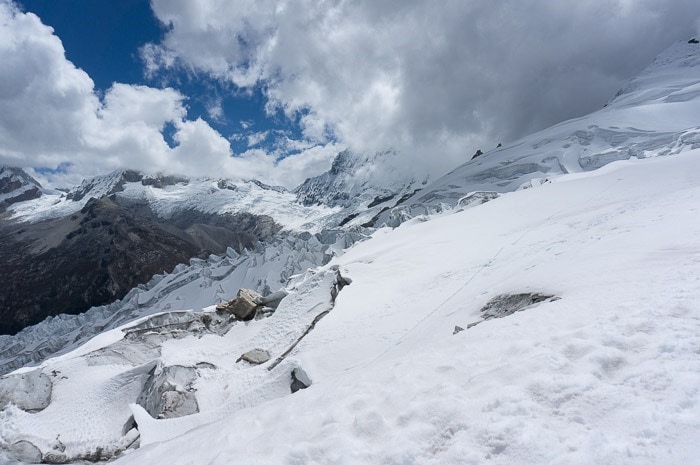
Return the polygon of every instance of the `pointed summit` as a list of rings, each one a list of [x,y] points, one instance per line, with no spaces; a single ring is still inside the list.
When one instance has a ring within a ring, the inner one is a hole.
[[[15,167],[0,166],[0,212],[5,211],[7,207],[15,203],[39,198],[42,195],[41,184],[23,170]]]
[[[371,206],[380,204],[408,191],[415,190],[414,186],[418,184],[414,178],[395,168],[399,160],[398,154],[392,150],[383,151],[372,154],[357,154],[346,150],[339,153],[334,160],[330,169],[321,175],[307,179],[298,187],[294,191],[299,202],[306,206],[315,205],[324,205],[332,207],[355,208],[361,205],[366,204]]]

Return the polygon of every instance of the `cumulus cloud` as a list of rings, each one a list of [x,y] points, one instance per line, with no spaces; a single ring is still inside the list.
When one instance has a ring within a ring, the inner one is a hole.
[[[54,152],[72,150],[80,136],[80,128],[85,120],[94,117],[100,102],[92,92],[93,83],[89,76],[65,60],[63,48],[59,39],[34,14],[20,14],[11,3],[1,2],[0,7],[0,105],[0,126],[1,156],[4,162],[21,162],[28,152],[39,162],[52,163]]]
[[[288,143],[271,152],[258,148],[252,148],[231,159],[232,166],[239,177],[246,179],[260,179],[269,184],[283,186],[290,188],[298,186],[309,176],[318,174],[328,169],[333,159],[344,147],[334,143],[318,145],[303,141],[287,139]],[[286,155],[280,158],[281,153]]]
[[[159,83],[158,76],[185,69],[194,79],[202,73],[230,84],[236,93],[263,89],[269,115],[283,115],[298,124],[304,136],[294,141],[286,133],[257,131],[252,121],[241,121],[242,133],[230,137],[248,142],[248,151],[233,155],[229,141],[202,119],[188,120],[187,97],[173,89],[116,84],[99,96],[89,76],[66,59],[61,40],[34,14],[21,12],[10,0],[0,0],[0,139],[0,163],[26,167],[63,167],[58,172],[40,171],[50,178],[65,180],[123,167],[154,171],[251,178],[291,187],[327,168],[336,152],[347,147],[364,154],[391,148],[411,162],[393,163],[392,170],[403,168],[437,174],[468,158],[478,148],[486,149],[570,117],[582,115],[603,105],[627,79],[635,75],[671,42],[697,34],[700,7],[695,0],[531,0],[486,0],[434,2],[426,0],[294,0],[151,0],[154,14],[169,30],[161,43],[146,45],[141,51],[146,74]],[[204,105],[211,121],[225,119],[222,102],[217,95]],[[171,148],[162,132],[173,129]]]
[[[393,147],[425,170],[444,171],[480,148],[511,140],[564,119],[584,114],[602,106],[618,89],[675,40],[686,39],[695,32],[700,10],[697,0],[532,0],[487,0],[435,2],[427,0],[348,1],[336,0],[240,0],[151,0],[156,17],[170,29],[162,43],[148,45],[143,55],[150,72],[184,66],[242,87],[259,86],[265,89],[269,112],[281,110],[290,118],[299,118],[306,138],[321,143],[336,141],[361,152]]]
[[[287,167],[294,172],[287,176],[276,176],[278,154],[261,153],[254,157],[233,158],[229,141],[202,119],[191,120],[187,118],[186,97],[174,89],[116,83],[102,95],[98,95],[89,76],[66,59],[61,40],[35,14],[22,12],[10,1],[0,0],[0,127],[0,164],[30,168],[50,168],[34,173],[57,186],[78,182],[82,177],[104,173],[119,168],[131,168],[146,171],[208,176],[249,177],[256,175],[268,182],[274,179],[297,179],[298,169],[294,166]],[[167,124],[174,128],[174,147],[169,146],[163,134]],[[211,111],[216,116],[218,110],[215,104]]]

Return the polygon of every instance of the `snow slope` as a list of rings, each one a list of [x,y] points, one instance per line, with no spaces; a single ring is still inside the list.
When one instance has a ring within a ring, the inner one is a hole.
[[[165,366],[216,366],[214,370],[201,369],[193,388],[202,412],[179,418],[154,420],[132,405],[143,446],[125,453],[116,463],[230,464],[277,463],[525,463],[697,463],[700,451],[700,221],[696,215],[700,199],[700,150],[690,150],[676,156],[615,162],[600,170],[565,177],[537,188],[510,193],[488,203],[423,221],[411,220],[395,230],[382,229],[314,273],[298,277],[290,287],[292,296],[273,317],[237,326],[224,336],[211,335],[165,340],[156,361]],[[40,413],[28,414],[9,407],[2,412],[0,434],[5,448],[26,437],[45,448],[55,447],[55,435],[60,432],[64,451],[85,451],[112,434],[104,450],[132,438],[120,428],[129,418],[124,404],[114,405],[106,425],[99,406],[112,391],[105,387],[101,396],[63,388],[61,399]],[[113,366],[85,368],[86,361],[104,356],[94,350],[115,343],[114,331],[81,350],[43,363],[40,369],[47,373],[80,364],[63,383],[113,386],[131,366],[108,378]],[[488,320],[453,336],[453,329],[480,320],[479,309],[495,295],[537,291],[561,297],[500,319]],[[341,290],[331,311],[295,346],[282,365],[266,370],[312,316],[328,306],[328,274],[336,267],[353,282]],[[270,350],[273,359],[262,366],[234,364],[235,354],[254,347]],[[283,381],[298,367],[313,381],[308,389],[290,395]],[[125,388],[113,403],[135,392]],[[296,317],[310,311],[301,324]]]
[[[43,189],[39,183],[24,171],[18,168],[14,168],[0,165],[0,212],[4,211],[6,207],[14,203],[38,198],[45,193],[51,193],[50,190]]]
[[[467,163],[391,212],[398,229],[380,229],[322,267],[290,277],[286,270],[320,258],[316,249],[293,259],[285,248],[258,251],[236,267],[234,257],[195,262],[130,294],[142,318],[101,334],[76,349],[0,379],[0,460],[103,458],[118,453],[117,464],[166,463],[181,464],[370,464],[700,463],[700,181],[699,72],[696,44],[676,44],[598,113],[561,124]],[[271,316],[245,323],[223,320],[204,304],[221,298],[214,279],[231,272],[226,294],[240,283],[285,282],[289,294]],[[501,318],[483,320],[482,308],[497,297],[534,292],[554,297]],[[165,385],[162,399],[180,402],[178,417],[148,413]],[[255,348],[270,351],[271,359],[258,366],[237,359],[242,353]],[[48,407],[36,386],[49,380],[53,390]],[[291,394],[292,376],[311,386]],[[501,194],[466,195],[472,191],[495,191]],[[339,237],[334,247],[352,243]]]
[[[117,464],[168,462],[177,464],[284,463],[518,463],[522,464],[561,463],[697,463],[700,452],[700,226],[696,211],[700,202],[700,150],[668,158],[614,163],[604,170],[507,196],[482,206],[389,231],[378,231],[372,240],[358,244],[334,263],[354,282],[340,293],[334,309],[292,353],[314,382],[308,390],[254,406],[168,442],[152,444],[124,456]],[[453,327],[479,320],[479,308],[496,294],[545,290],[562,298],[501,319],[490,320],[452,336]]]
[[[616,160],[676,154],[685,149],[700,148],[700,44],[678,42],[656,58],[654,62],[638,76],[630,81],[603,109],[585,116],[564,122],[488,152],[466,163],[427,186],[390,212],[384,212],[378,223],[394,226],[407,218],[452,207],[472,191],[508,192],[537,185],[562,174],[590,171]]]

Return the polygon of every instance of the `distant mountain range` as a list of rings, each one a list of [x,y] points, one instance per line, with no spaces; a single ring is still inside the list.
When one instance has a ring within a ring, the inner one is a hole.
[[[411,181],[383,187],[376,178],[359,179],[359,162],[364,168],[396,154],[381,153],[369,160],[343,152],[338,155],[329,172],[308,180],[293,192],[255,180],[242,181],[143,174],[132,170],[122,170],[88,179],[67,192],[43,189],[38,182],[20,168],[0,167],[0,201],[4,211],[0,217],[0,274],[8,277],[5,290],[0,296],[0,334],[14,333],[49,316],[80,313],[94,306],[107,304],[123,297],[130,289],[149,280],[154,274],[167,272],[192,258],[225,253],[228,247],[241,252],[280,233],[321,231],[330,228],[368,223],[382,210],[393,205],[398,197],[413,190],[415,183]]]
[[[557,125],[480,155],[434,181],[390,175],[394,152],[366,155],[340,153],[328,173],[308,180],[292,192],[257,182],[151,176],[124,170],[89,180],[66,194],[45,189],[17,169],[4,169],[0,177],[5,210],[0,219],[3,331],[20,333],[0,336],[0,399],[0,463],[71,463],[114,459],[117,465],[162,463],[694,463],[699,455],[699,377],[700,223],[697,218],[700,194],[700,45],[692,40],[673,45],[599,111]],[[240,289],[246,287],[252,319],[229,312]]]
[[[396,167],[401,155],[389,150],[372,154],[339,153],[328,172],[308,179],[292,191],[257,181],[149,175],[125,169],[87,180],[67,193],[43,188],[21,168],[0,168],[0,245],[2,254],[0,273],[7,278],[6,291],[0,295],[0,333],[13,333],[50,315],[73,314],[120,299],[134,286],[147,282],[153,274],[167,272],[192,258],[225,253],[229,246],[240,252],[272,237],[294,233],[316,233],[335,228],[397,226],[411,218],[487,201],[505,193],[536,186],[561,175],[589,171],[617,160],[672,154],[700,146],[700,131],[694,105],[698,92],[698,56],[693,43],[678,43],[659,56],[646,70],[627,84],[602,110],[557,125],[482,154],[432,182],[424,177],[403,175]]]

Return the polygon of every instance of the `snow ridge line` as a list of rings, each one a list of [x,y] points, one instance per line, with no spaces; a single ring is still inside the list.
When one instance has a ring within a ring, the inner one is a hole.
[[[336,282],[331,291],[331,307],[317,315],[301,336],[294,341],[267,369],[271,371],[281,363],[294,349],[302,340],[305,337],[315,328],[316,324],[334,308],[336,299],[338,294],[342,288],[350,283],[350,281],[342,276],[338,270],[336,270]],[[317,307],[322,304],[317,304],[312,309]]]

